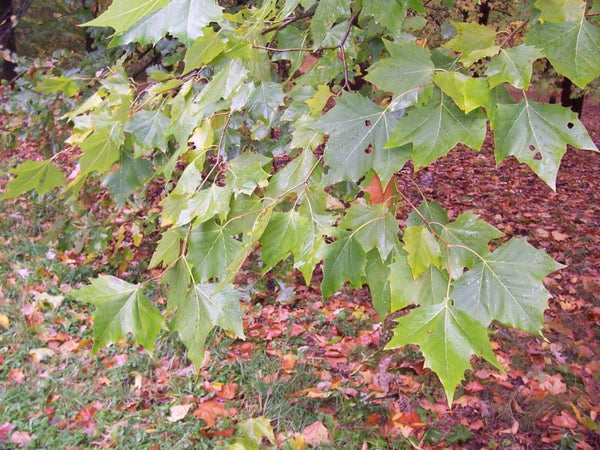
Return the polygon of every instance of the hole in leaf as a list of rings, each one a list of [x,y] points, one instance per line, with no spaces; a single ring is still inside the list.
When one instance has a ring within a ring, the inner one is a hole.
[[[371,154],[373,150],[373,146],[371,144],[365,149],[365,153],[367,154]]]
[[[567,124],[567,128],[572,129],[574,127],[574,123],[570,122]]]
[[[370,120],[365,120],[365,125],[368,127],[370,127],[372,124]]]
[[[529,148],[530,151],[534,151],[536,150],[535,146],[530,144],[528,148]]]
[[[540,152],[537,152],[534,156],[533,160],[542,160],[542,156]]]

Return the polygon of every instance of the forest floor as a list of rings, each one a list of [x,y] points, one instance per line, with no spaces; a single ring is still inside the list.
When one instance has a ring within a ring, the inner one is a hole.
[[[494,325],[491,339],[505,374],[477,360],[449,409],[437,378],[426,368],[416,346],[399,351],[382,351],[387,329],[378,322],[367,291],[342,291],[324,302],[318,289],[319,275],[306,287],[285,263],[272,274],[257,279],[250,267],[237,281],[245,293],[245,342],[217,332],[210,339],[206,360],[198,374],[185,358],[185,350],[173,334],[163,331],[153,357],[125,341],[91,355],[91,311],[68,296],[68,291],[106,268],[71,251],[53,249],[41,238],[62,213],[60,203],[26,199],[7,200],[0,209],[0,447],[61,448],[227,448],[245,426],[266,433],[273,427],[278,448],[466,448],[585,449],[600,448],[600,189],[600,154],[570,149],[564,158],[555,192],[514,159],[495,167],[491,140],[480,153],[458,148],[445,158],[416,173],[408,166],[397,177],[412,202],[421,202],[415,181],[428,199],[437,201],[455,216],[467,210],[478,214],[509,236],[524,237],[567,267],[544,280],[553,295],[545,315],[544,339]],[[41,152],[36,142],[27,142],[0,154],[0,171]],[[582,120],[600,147],[600,106],[587,106]],[[118,232],[105,238],[113,245],[121,240]],[[5,188],[7,177],[1,177],[0,192]]]

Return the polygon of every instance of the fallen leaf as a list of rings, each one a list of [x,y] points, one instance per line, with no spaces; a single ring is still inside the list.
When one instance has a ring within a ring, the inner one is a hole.
[[[327,429],[321,422],[317,421],[310,425],[305,428],[301,433],[305,440],[306,444],[312,446],[316,446],[329,443],[330,441],[329,437],[329,433]]]
[[[14,368],[9,370],[8,375],[8,380],[13,383],[20,384],[24,382],[25,378],[25,376],[22,370],[17,368]]]
[[[30,434],[26,432],[22,431],[16,431],[12,433],[11,437],[11,441],[12,443],[21,447],[28,445],[31,440],[32,439]]]
[[[571,429],[577,427],[577,420],[570,414],[566,411],[562,409],[560,415],[554,415],[552,418],[552,424],[558,427],[566,428]]]
[[[288,353],[282,357],[282,368],[285,370],[291,370],[293,369],[295,365],[297,360],[295,356],[291,353]]]
[[[170,414],[167,420],[171,422],[176,422],[182,420],[186,416],[188,412],[193,406],[193,404],[188,404],[184,405],[175,405],[170,408]]]
[[[52,349],[46,348],[36,348],[38,349],[34,349],[29,352],[34,362],[38,362],[36,363],[42,362],[50,357],[55,355],[55,353]]]
[[[227,414],[227,410],[224,405],[224,404],[215,399],[213,399],[206,402],[199,404],[198,408],[192,414],[197,418],[202,419],[206,424],[206,428],[210,428],[214,426],[216,422],[219,417]]]
[[[64,295],[51,295],[45,292],[41,293],[33,293],[35,300],[39,303],[45,303],[51,305],[52,309],[57,309],[61,305],[64,300]]]
[[[557,231],[552,231],[551,236],[552,234],[553,239],[559,242],[566,241],[569,236],[569,235],[561,233]]]
[[[3,329],[8,329],[10,324],[9,318],[5,315],[1,313],[0,314],[0,327],[5,328]]]

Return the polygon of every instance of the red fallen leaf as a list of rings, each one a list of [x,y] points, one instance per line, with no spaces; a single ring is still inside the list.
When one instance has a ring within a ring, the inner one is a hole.
[[[394,415],[392,419],[394,423],[398,424],[407,425],[413,427],[425,426],[425,424],[421,422],[421,419],[418,413],[414,412],[407,413],[399,413]]]
[[[227,414],[228,412],[223,403],[215,399],[213,399],[200,404],[193,414],[196,418],[202,419],[206,424],[206,428],[210,428],[214,426],[219,417]]]
[[[366,422],[369,426],[375,426],[379,425],[382,421],[382,419],[380,415],[376,413],[373,413],[367,417]]]
[[[232,437],[235,432],[235,428],[231,427],[223,430],[214,431],[214,432],[207,431],[201,433],[203,434],[209,438],[218,437],[227,438]]]
[[[231,384],[224,384],[219,392],[217,392],[217,396],[220,398],[229,400],[234,398],[238,387],[238,385],[234,383],[229,383]]]
[[[14,368],[9,370],[8,375],[8,380],[13,383],[20,384],[21,384],[25,381],[25,376],[22,370],[17,368]]]
[[[369,203],[374,204],[382,204],[389,205],[392,197],[395,191],[395,186],[392,179],[389,181],[387,185],[384,189],[380,179],[376,173],[371,182],[364,190],[365,192],[369,194]]]
[[[482,384],[477,381],[473,380],[475,381],[471,381],[465,386],[465,390],[470,393],[474,393],[483,391],[485,388]]]
[[[552,424],[559,427],[571,429],[577,427],[577,421],[571,414],[564,410],[563,409],[559,415],[554,415],[552,418]]]
[[[15,426],[10,423],[11,422],[7,422],[1,425],[0,426],[0,443],[4,442],[7,436],[11,433]]]
[[[32,439],[30,434],[26,432],[22,431],[16,431],[12,433],[11,438],[10,438],[12,443],[21,447],[28,445],[31,440]]]
[[[317,446],[329,443],[330,442],[329,433],[326,427],[322,423],[317,421],[312,424],[308,426],[303,430],[301,434],[304,438],[307,445],[313,446]]]

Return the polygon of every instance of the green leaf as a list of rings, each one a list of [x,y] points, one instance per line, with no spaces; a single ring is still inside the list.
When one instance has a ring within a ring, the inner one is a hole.
[[[414,211],[409,214],[406,222],[406,226],[416,226],[425,224],[423,217],[428,223],[433,223],[432,227],[437,233],[439,229],[438,224],[446,224],[449,222],[448,213],[440,204],[434,201],[430,202],[424,199],[420,206],[417,209],[418,213]]]
[[[352,285],[357,288],[361,286],[362,280],[365,273],[366,259],[366,254],[356,239],[349,233],[341,233],[341,236],[332,244],[327,245],[324,250],[325,254],[323,265],[323,279],[321,285],[321,289],[323,298],[327,298],[333,295],[337,290],[343,286],[345,280],[349,280]]]
[[[149,268],[157,267],[160,263],[165,268],[179,257],[182,237],[182,231],[177,228],[172,228],[163,233],[150,262]]]
[[[521,45],[501,50],[499,55],[493,58],[489,63],[486,73],[490,87],[494,88],[496,86],[506,82],[511,84],[517,88],[525,90],[528,89],[531,80],[533,64],[535,60],[539,59],[543,56],[539,49],[535,47],[527,45]]]
[[[186,203],[178,217],[176,222],[179,227],[193,221],[196,223],[201,223],[213,218],[215,215],[225,219],[229,210],[229,202],[231,195],[230,187],[226,186],[223,187],[213,184],[208,188],[202,190],[191,197]]]
[[[323,109],[326,105],[328,101],[331,96],[331,92],[329,86],[325,85],[317,85],[317,92],[310,98],[304,101],[311,110],[311,114],[319,114]]]
[[[281,87],[278,83],[272,82],[262,82],[256,86],[250,95],[246,104],[248,113],[253,120],[262,120],[268,127],[276,116],[279,106],[283,105],[284,95]]]
[[[470,269],[480,262],[480,258],[476,255],[484,255],[489,253],[488,243],[492,240],[504,236],[504,234],[494,227],[486,222],[480,219],[475,215],[468,213],[463,213],[457,217],[455,221],[441,227],[440,235],[450,247],[448,256],[450,265],[449,271],[452,278],[457,278],[462,274],[465,267]]]
[[[364,175],[369,169],[373,167],[374,155],[384,151],[383,147],[390,137],[391,131],[397,121],[391,114],[368,99],[359,94],[344,93],[341,97],[337,99],[336,106],[332,109],[317,123],[316,128],[330,135],[325,149],[324,156],[325,161],[329,167],[325,183],[329,185],[341,181],[356,181]],[[385,178],[384,174],[379,178]]]
[[[487,326],[493,320],[497,320],[506,325],[518,328],[539,335],[543,324],[543,312],[547,307],[547,300],[551,296],[542,283],[543,277],[563,267],[542,251],[534,248],[523,239],[514,238],[490,254],[483,255],[480,263],[456,280],[452,294],[456,307],[479,321],[483,326]]]
[[[261,259],[264,263],[263,272],[267,272],[280,261],[287,257],[291,254],[298,255],[302,249],[309,229],[308,219],[293,210],[284,213],[278,212],[273,213],[268,225],[260,239],[261,245]]]
[[[311,31],[313,38],[313,45],[315,49],[321,46],[325,38],[327,33],[339,19],[345,19],[349,18],[351,13],[350,8],[350,4],[344,0],[319,0],[315,13],[311,21]]]
[[[192,264],[194,279],[200,282],[204,282],[214,277],[221,279],[225,277],[227,268],[242,248],[242,243],[229,235],[226,229],[217,224],[213,221],[209,221],[201,224],[195,227],[190,234],[189,239],[189,245],[187,253],[187,260]]]
[[[385,41],[386,47],[392,58],[382,59],[370,66],[368,75],[364,78],[374,84],[379,88],[394,94],[394,97],[402,97],[413,91],[417,91],[419,87],[431,83],[434,70],[434,66],[431,60],[431,54],[428,49],[422,48],[413,43],[393,43]]]
[[[394,312],[412,304],[424,306],[429,306],[442,303],[446,295],[448,286],[448,280],[447,276],[434,266],[430,265],[420,276],[414,279],[406,254],[403,252],[395,257],[394,263],[389,266],[389,271],[388,280],[390,284],[391,306],[391,311]]]
[[[166,131],[170,121],[167,117],[158,110],[149,111],[147,110],[142,110],[133,115],[125,125],[125,131],[131,133],[137,142],[149,149],[158,148],[162,150],[166,150]]]
[[[193,70],[204,66],[208,64],[225,50],[226,46],[220,33],[215,31],[210,27],[203,28],[203,36],[196,38],[188,49],[184,57],[185,68],[184,73],[187,73]]]
[[[48,93],[52,93],[58,91],[62,91],[66,97],[71,97],[75,95],[79,92],[79,89],[76,82],[71,78],[62,76],[60,77],[44,77],[40,83],[38,83],[34,91]]]
[[[129,196],[144,184],[145,181],[153,175],[153,166],[151,162],[142,158],[134,158],[132,153],[124,151],[121,155],[121,167],[107,176],[103,183],[109,190],[118,204],[123,205]]]
[[[551,23],[538,24],[529,29],[525,38],[526,44],[535,46],[543,50],[544,54],[557,72],[567,77],[577,85],[582,88],[594,79],[600,75],[600,27],[595,26],[583,19],[575,22]]]
[[[495,41],[496,33],[486,26],[475,23],[466,23],[452,22],[457,31],[457,35],[441,47],[446,48],[462,53],[460,60],[466,67],[483,58],[495,56],[501,48],[495,45]]]
[[[228,186],[231,187],[236,195],[241,193],[249,195],[253,193],[257,186],[266,187],[268,179],[270,175],[262,168],[271,162],[271,159],[259,154],[253,153],[244,153],[233,159],[228,162],[226,181]]]
[[[540,11],[541,13],[538,19],[541,22],[550,22],[554,23],[572,21],[577,21],[583,19],[586,6],[586,0],[538,0],[534,3],[534,7]]]
[[[565,152],[567,144],[583,149],[598,150],[590,138],[585,128],[578,119],[576,114],[572,111],[559,105],[539,103],[524,98],[518,105],[498,105],[494,134],[496,159],[498,163],[511,155],[515,157],[521,162],[526,164],[551,187],[555,190],[556,178],[561,159]]]
[[[221,98],[228,99],[238,91],[248,73],[239,59],[233,59],[223,67],[203,89],[193,102],[198,105],[199,110],[209,113],[216,107],[217,103]]]
[[[391,253],[386,261],[382,261],[381,257],[378,251],[372,249],[367,255],[366,273],[365,277],[371,294],[373,305],[382,323],[391,310],[391,294],[389,277],[390,271],[389,267],[394,256]]]
[[[108,9],[98,17],[93,20],[83,24],[82,26],[112,27],[118,33],[122,32],[129,29],[137,22],[144,17],[163,7],[167,6],[169,0],[114,0]]]
[[[320,168],[317,159],[310,150],[306,149],[272,177],[266,192],[266,197],[274,198],[283,193],[288,192],[299,192],[305,188],[304,184],[309,178],[313,172],[321,172],[315,169]],[[313,178],[317,175],[313,173]]]
[[[479,149],[483,143],[486,133],[486,119],[481,111],[475,111],[468,115],[465,114],[452,103],[446,96],[436,89],[427,105],[411,108],[400,120],[391,137],[387,143],[385,148],[398,147],[406,144],[413,143],[412,158],[416,168],[424,166],[445,154],[460,142],[474,149]]]
[[[238,433],[242,435],[244,438],[249,439],[258,449],[262,442],[263,438],[267,438],[272,444],[276,443],[274,432],[271,424],[271,420],[265,417],[260,417],[254,418],[247,419],[237,424]]]
[[[206,339],[211,330],[216,326],[235,334],[239,338],[244,338],[242,322],[242,313],[239,306],[240,293],[231,286],[227,286],[216,292],[213,284],[196,284],[189,292],[177,309],[177,312],[170,324],[170,329],[178,332],[188,352],[188,357],[198,370],[204,359],[204,351]]]
[[[408,254],[407,259],[413,275],[415,279],[431,265],[441,267],[441,257],[442,255],[440,247],[434,235],[424,226],[415,226],[413,227],[407,227],[403,236],[404,248]]]
[[[133,333],[136,342],[152,353],[156,337],[164,325],[164,318],[158,310],[148,299],[141,290],[141,286],[128,283],[116,277],[103,275],[93,280],[91,284],[73,292],[72,295],[80,301],[95,305],[96,309],[93,315],[94,325],[94,341],[93,352],[97,352],[101,348],[111,343],[117,342],[123,338],[126,333]]]
[[[161,277],[160,281],[165,287],[167,298],[167,306],[166,311],[171,312],[183,302],[187,295],[188,288],[189,288],[192,281],[190,267],[185,257],[181,257],[174,266],[167,270],[165,274]]]
[[[57,187],[62,186],[66,183],[66,179],[59,169],[54,166],[50,160],[38,161],[27,161],[17,168],[11,171],[16,177],[9,182],[4,193],[0,199],[8,199],[17,197],[21,194],[35,189],[39,195],[43,195]]]
[[[470,77],[458,72],[437,72],[434,76],[434,80],[436,84],[443,92],[451,97],[459,108],[467,114],[476,109],[482,106],[489,108],[492,102],[491,92],[486,78],[476,78]]]
[[[99,128],[90,135],[80,144],[83,154],[80,160],[81,176],[94,171],[101,173],[108,171],[114,163],[118,161],[121,155],[120,148],[123,143],[123,138],[122,134],[116,131],[119,126],[115,125],[111,128]]]
[[[398,235],[398,223],[394,216],[384,204],[368,205],[364,203],[354,203],[346,213],[346,215],[338,226],[338,228],[353,232],[355,238],[366,253],[375,248],[379,251],[382,260],[386,260],[393,249],[399,244]]]
[[[431,368],[438,376],[444,388],[449,406],[453,402],[455,388],[463,379],[465,370],[471,368],[470,359],[473,354],[483,357],[498,369],[502,369],[495,356],[489,341],[487,329],[467,314],[453,307],[450,299],[440,304],[419,307],[413,310],[407,315],[400,318],[392,339],[386,346],[387,349],[399,348],[409,344],[415,344],[419,346],[425,359],[425,367]]]
[[[363,6],[359,18],[363,19],[368,17],[372,17],[376,23],[380,24],[388,30],[392,34],[399,32],[403,21],[406,15],[407,3],[405,0],[370,0],[363,3]]]

